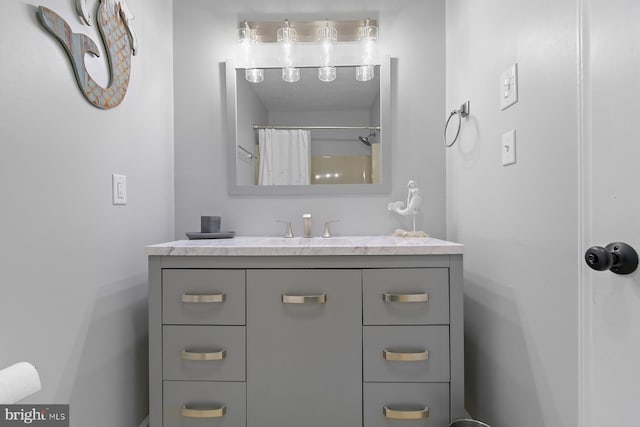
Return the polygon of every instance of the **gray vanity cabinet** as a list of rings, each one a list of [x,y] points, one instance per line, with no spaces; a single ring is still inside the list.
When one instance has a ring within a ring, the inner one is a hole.
[[[149,311],[150,427],[334,427],[447,427],[452,420],[465,417],[462,311],[462,254],[311,256],[184,256],[172,255],[149,256]]]
[[[295,426],[316,427],[362,425],[362,385],[361,366],[362,362],[361,289],[361,270],[249,270],[247,274],[247,420],[248,426],[271,427]]]

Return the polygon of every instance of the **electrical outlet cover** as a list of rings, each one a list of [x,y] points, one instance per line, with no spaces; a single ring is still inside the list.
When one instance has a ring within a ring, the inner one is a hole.
[[[512,105],[518,102],[518,79],[517,64],[514,64],[501,74],[500,79],[500,88],[501,110],[505,110]]]
[[[516,131],[512,130],[502,135],[502,165],[505,166],[516,163]]]
[[[127,205],[127,199],[126,176],[122,175],[112,174],[112,196],[114,205]]]

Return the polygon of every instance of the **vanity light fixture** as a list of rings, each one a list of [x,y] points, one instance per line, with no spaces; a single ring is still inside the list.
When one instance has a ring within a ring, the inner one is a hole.
[[[285,26],[277,30],[277,42],[280,46],[281,52],[282,79],[287,82],[297,82],[300,78],[300,70],[295,67],[295,45],[297,37],[297,33],[295,29],[290,27],[288,19],[285,19]]]
[[[254,83],[259,83],[264,81],[264,69],[255,68],[255,56],[256,34],[249,26],[246,20],[244,22],[244,26],[238,29],[238,39],[240,46],[241,64],[245,69],[245,77],[247,81]]]
[[[356,79],[363,82],[373,79],[378,58],[377,49],[378,29],[376,20],[347,20],[299,21],[291,22],[285,18],[283,26],[283,21],[255,21],[251,22],[241,21],[238,30],[239,47],[237,57],[237,68],[245,70],[245,77],[249,82],[258,83],[264,81],[264,69],[258,67],[273,67],[273,63],[282,70],[282,79],[286,82],[296,82],[300,80],[301,73],[300,66],[317,68],[319,81],[330,82],[335,81],[337,74],[337,63],[350,66],[356,64]]]
[[[375,72],[374,70],[378,34],[378,30],[377,26],[371,25],[369,19],[367,19],[364,26],[359,28],[358,35],[358,39],[360,43],[361,59],[360,64],[356,69],[356,80],[364,82],[373,79]]]
[[[335,27],[329,25],[328,18],[325,27],[318,29],[317,33],[321,48],[320,53],[320,66],[318,70],[318,79],[324,82],[330,82],[336,79],[336,68],[334,65],[335,60],[334,55],[335,46],[337,42],[337,31]]]

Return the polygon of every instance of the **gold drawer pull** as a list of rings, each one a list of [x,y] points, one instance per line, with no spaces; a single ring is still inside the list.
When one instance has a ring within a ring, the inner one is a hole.
[[[184,303],[223,303],[226,299],[226,293],[214,294],[199,294],[183,293],[181,300]]]
[[[413,303],[420,302],[429,302],[429,295],[426,291],[421,293],[409,294],[383,293],[383,301],[386,302]]]
[[[326,303],[326,294],[312,295],[292,295],[282,294],[282,303],[285,304],[312,304],[310,303],[322,304]]]
[[[429,359],[429,354],[428,350],[424,350],[420,352],[395,352],[385,349],[383,351],[383,359],[390,361],[424,361]]]
[[[425,419],[429,417],[429,408],[425,406],[423,409],[415,410],[397,410],[391,409],[387,406],[383,406],[383,414],[385,418],[403,420],[414,420]]]
[[[185,349],[181,353],[181,359],[189,361],[204,361],[221,360],[225,359],[226,355],[226,348],[216,352],[196,352]]]
[[[226,406],[222,406],[218,408],[208,409],[196,409],[190,408],[186,405],[182,405],[181,414],[183,417],[194,418],[218,418],[223,417],[226,413]]]

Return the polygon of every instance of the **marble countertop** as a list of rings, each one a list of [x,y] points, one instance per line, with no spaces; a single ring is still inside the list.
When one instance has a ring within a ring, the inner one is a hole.
[[[144,253],[149,256],[288,256],[373,255],[447,255],[463,253],[463,245],[433,238],[412,238],[385,236],[345,236],[326,238],[317,237],[309,238],[296,237],[292,238],[257,236],[241,236],[230,239],[193,240],[182,240],[147,246]]]

